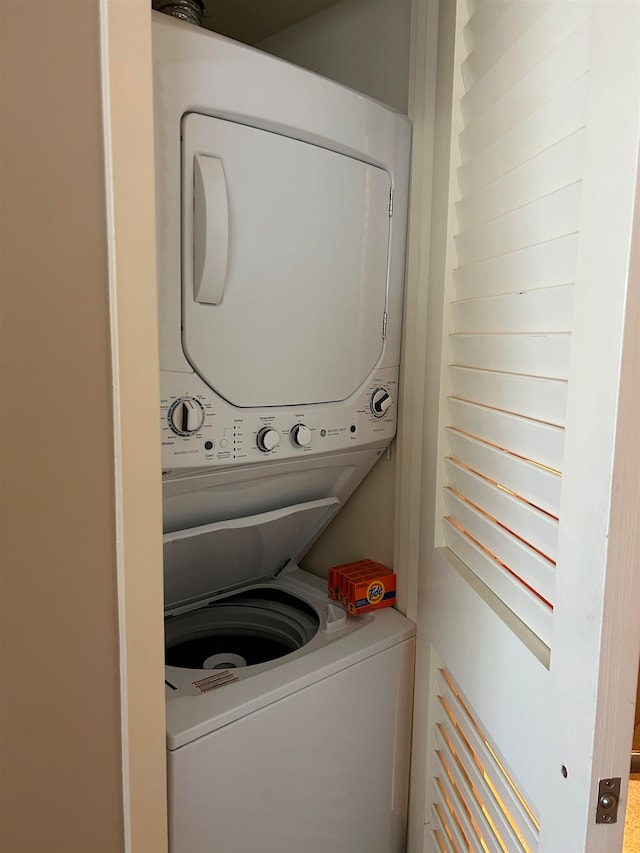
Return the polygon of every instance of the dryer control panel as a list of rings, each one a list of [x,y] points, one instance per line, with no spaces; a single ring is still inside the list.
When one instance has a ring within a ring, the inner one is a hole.
[[[164,472],[191,468],[228,467],[276,459],[280,461],[308,454],[322,454],[389,442],[395,434],[398,369],[394,367],[377,370],[358,393],[342,403],[256,409],[242,409],[232,406],[209,389],[196,374],[164,373],[161,404],[162,462]]]

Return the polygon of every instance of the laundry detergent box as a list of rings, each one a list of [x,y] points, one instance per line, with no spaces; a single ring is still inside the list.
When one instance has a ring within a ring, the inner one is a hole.
[[[329,598],[340,601],[347,609],[350,614],[355,615],[395,604],[396,600],[396,577],[394,573],[381,564],[368,559],[366,559],[329,568],[328,589]]]
[[[339,601],[346,606],[348,599],[348,584],[350,580],[364,576],[374,567],[379,565],[370,560],[366,559],[329,568],[329,576],[328,580],[329,588],[329,597]]]

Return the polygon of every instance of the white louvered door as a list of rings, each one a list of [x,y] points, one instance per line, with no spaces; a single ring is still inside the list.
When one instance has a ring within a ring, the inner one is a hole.
[[[422,507],[419,525],[419,647],[409,850],[571,853],[620,850],[640,637],[640,454],[634,450],[640,433],[639,237],[633,235],[640,121],[640,3],[570,0],[442,0],[439,13],[439,46],[427,337]],[[613,825],[595,823],[598,778],[622,777],[622,819]]]

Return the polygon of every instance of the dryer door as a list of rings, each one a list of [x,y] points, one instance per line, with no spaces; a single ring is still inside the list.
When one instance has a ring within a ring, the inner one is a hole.
[[[345,400],[365,381],[383,354],[389,237],[390,179],[388,172],[347,156],[285,136],[192,112],[183,118],[182,166],[183,180],[183,266],[182,297],[183,349],[193,368],[211,388],[236,407],[259,407],[305,404]]]

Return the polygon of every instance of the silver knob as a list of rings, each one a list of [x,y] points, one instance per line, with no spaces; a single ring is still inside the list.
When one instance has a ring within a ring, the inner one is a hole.
[[[377,418],[382,418],[391,405],[392,399],[390,395],[385,388],[376,388],[371,397],[370,406],[372,414]]]
[[[294,426],[291,431],[291,437],[294,444],[300,447],[307,447],[311,442],[312,434],[310,429],[306,425],[299,423]]]
[[[200,403],[196,400],[192,398],[179,398],[172,406],[169,412],[169,423],[171,427],[178,435],[187,436],[198,432],[202,426],[204,419],[204,411]]]
[[[257,447],[263,452],[270,452],[280,443],[280,435],[276,430],[270,427],[264,427],[258,432],[256,440]]]

